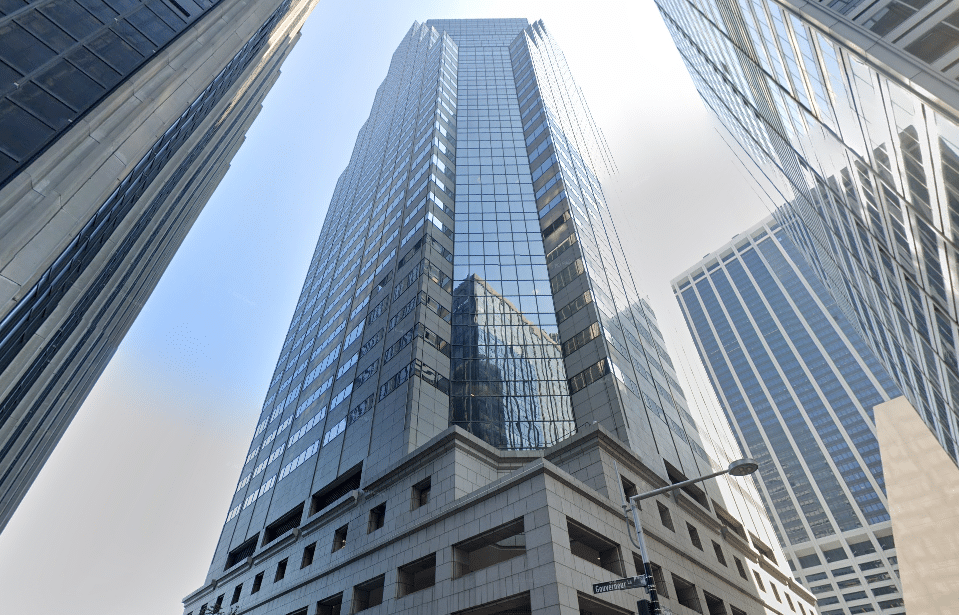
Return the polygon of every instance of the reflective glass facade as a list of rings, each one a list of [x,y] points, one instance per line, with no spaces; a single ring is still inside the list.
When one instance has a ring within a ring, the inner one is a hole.
[[[850,612],[904,612],[872,407],[901,394],[778,222],[769,219],[728,244],[673,281],[673,287],[714,387],[746,454],[758,460],[765,503],[798,579],[816,595],[821,611],[845,608]]]
[[[652,310],[635,289],[599,181],[615,167],[560,51],[542,22],[503,20],[435,20],[414,24],[399,46],[335,190],[206,580],[228,575],[239,583],[247,555],[264,560],[279,552],[268,546],[274,524],[289,518],[312,528],[323,528],[338,512],[336,502],[350,492],[378,491],[397,468],[422,462],[416,453],[441,436],[484,442],[502,455],[538,455],[539,450],[568,444],[576,434],[599,423],[644,460],[659,482],[715,472],[740,455],[725,423],[693,419]],[[705,485],[696,507],[749,520],[750,533],[762,544],[776,543],[753,489],[731,481]],[[475,488],[456,488],[459,499]]]
[[[0,499],[0,529],[6,523],[83,402],[226,170],[313,5],[309,0],[274,0],[252,4],[225,0],[158,0],[123,2],[92,0],[13,1],[0,3]]]
[[[848,19],[826,8],[795,3],[771,0],[662,0],[657,3],[703,98],[738,142],[737,152],[769,195],[772,208],[786,202],[778,214],[788,233],[903,393],[910,399],[947,451],[955,460],[959,395],[959,367],[956,356],[957,317],[956,292],[959,167],[959,112],[946,101],[955,100],[956,86],[903,42],[878,42],[851,12]],[[876,3],[876,10],[893,4]],[[869,49],[868,56],[852,49]],[[927,16],[934,7],[920,9]]]

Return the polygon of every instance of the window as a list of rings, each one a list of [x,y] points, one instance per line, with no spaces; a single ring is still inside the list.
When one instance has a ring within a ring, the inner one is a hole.
[[[853,544],[849,544],[850,549],[854,557],[875,553],[876,549],[871,541],[867,540]]]
[[[313,495],[311,499],[310,516],[314,515],[340,499],[351,491],[359,489],[362,475],[362,464],[358,464],[357,466],[342,475],[337,479]]]
[[[864,613],[874,612],[873,606],[868,604],[852,606],[848,608],[851,615],[858,615]]]
[[[264,534],[263,545],[269,544],[287,532],[295,528],[299,527],[304,507],[302,503],[288,512],[268,526]]]
[[[777,602],[782,602],[777,588],[775,584],[771,582],[770,581],[770,586],[773,594]]]
[[[278,563],[276,572],[274,580],[274,583],[282,580],[285,576],[287,565],[288,559],[284,559]]]
[[[854,567],[849,566],[840,568],[831,570],[832,575],[835,577],[843,576],[855,573]],[[882,565],[881,562],[876,561],[875,563]]]
[[[429,587],[435,586],[436,560],[436,554],[434,553],[428,556],[415,561],[400,567],[398,570],[397,582],[398,586],[397,597],[402,597]]]
[[[681,490],[706,509],[709,510],[709,502],[704,491],[696,485],[687,485],[686,487],[682,487]],[[671,483],[675,484],[689,480],[685,475],[673,466],[664,460],[664,464],[666,469],[667,474]]]
[[[675,531],[670,512],[668,508],[661,503],[657,501],[656,503],[658,508],[660,519],[663,526],[671,531]]]
[[[341,615],[343,596],[342,592],[320,601],[317,604],[317,615]]]
[[[711,541],[717,559],[723,566],[727,566],[727,563],[720,545],[714,541]]]
[[[458,578],[470,573],[525,554],[526,546],[523,519],[519,518],[513,521],[466,540],[453,546],[453,577]]]
[[[873,595],[877,597],[880,596],[892,594],[897,592],[899,590],[894,586],[886,586],[873,589],[872,590]]]
[[[255,550],[259,535],[257,534],[243,543],[238,547],[230,552],[225,565],[224,570],[231,568],[241,561],[245,560],[253,554]]]
[[[427,477],[427,478],[413,486],[412,491],[412,509],[414,510],[426,505],[429,501],[431,486],[431,477]]]
[[[696,528],[687,522],[687,528],[692,544],[697,548],[702,551],[703,547],[700,537]]]
[[[632,497],[638,495],[638,491],[636,485],[624,477],[621,476],[621,481],[624,495],[627,501]]]
[[[802,568],[808,568],[821,565],[821,561],[818,556],[815,552],[814,554],[803,556],[798,557],[799,566]]]
[[[753,574],[760,590],[765,592],[766,590],[762,580],[758,572],[754,571],[753,570]]]
[[[795,611],[795,607],[794,606],[791,598],[789,594],[785,592],[784,593],[785,597],[790,610]]]
[[[360,584],[354,587],[353,608],[353,613],[357,613],[381,604],[383,599],[385,574]]]
[[[894,549],[895,545],[894,540],[892,535],[888,535],[890,536],[876,537],[882,550],[887,550]]]
[[[749,535],[753,545],[756,549],[764,558],[773,563],[777,563],[772,549],[757,537],[750,532]]]
[[[335,552],[345,547],[346,539],[347,537],[348,525],[345,525],[338,529],[334,533],[334,537],[333,541],[332,552]]]
[[[264,572],[260,572],[255,576],[252,587],[251,591],[251,595],[259,592],[261,587],[264,575]]]
[[[315,553],[316,543],[314,542],[304,548],[303,554],[301,562],[301,569],[311,565],[313,562]]]
[[[749,580],[744,566],[741,560],[734,556],[734,560],[739,574],[744,580]]]
[[[572,554],[591,562],[620,576],[625,576],[625,572],[620,551],[618,544],[578,523],[567,517],[567,523],[569,532],[570,548]]]
[[[730,605],[730,608],[732,615],[747,615],[746,612],[739,608],[732,605]]]
[[[806,582],[809,583],[815,582],[827,579],[828,575],[824,572],[818,573],[806,577]]]
[[[824,550],[823,553],[827,562],[831,563],[843,560],[848,559],[848,555],[845,550],[841,547],[829,550]]]
[[[872,583],[879,582],[891,579],[890,575],[886,572],[880,573],[866,576],[867,583]]]
[[[220,613],[224,598],[225,598],[225,594],[222,594],[217,597],[213,609],[212,613]]]
[[[369,514],[368,529],[368,534],[384,527],[385,518],[386,504],[383,503],[370,510]]]
[[[703,613],[698,595],[695,586],[691,583],[672,573],[673,584],[676,590],[676,600],[682,605],[698,613]]]
[[[716,596],[715,596],[705,591],[703,593],[705,600],[708,615],[728,615],[724,604],[722,600]]]
[[[235,586],[234,592],[232,596],[230,604],[232,605],[237,603],[240,599],[242,590],[242,584]]]
[[[857,578],[850,579],[843,581],[837,582],[837,587],[840,589],[846,589],[850,587],[853,587],[861,585],[861,581]]]

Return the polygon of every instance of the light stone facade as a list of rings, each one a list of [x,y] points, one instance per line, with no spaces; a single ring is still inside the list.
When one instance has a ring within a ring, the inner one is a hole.
[[[454,425],[389,470],[365,480],[363,489],[352,490],[313,515],[306,523],[275,538],[272,543],[185,598],[187,613],[211,612],[218,601],[225,612],[287,614],[357,613],[357,587],[383,575],[383,603],[362,611],[371,615],[390,613],[460,613],[464,614],[535,613],[618,615],[634,612],[637,600],[644,597],[643,589],[592,595],[592,584],[637,574],[638,550],[630,543],[632,528],[622,513],[622,477],[643,492],[668,484],[601,425],[594,425],[549,449],[538,451],[499,451]],[[815,613],[813,597],[772,561],[732,527],[684,493],[644,501],[641,516],[652,563],[661,567],[665,586],[659,588],[664,611],[679,615],[698,613]],[[521,555],[457,577],[455,545],[521,518],[526,545]],[[400,567],[435,554],[435,584],[401,597]],[[602,559],[605,567],[578,554],[584,527],[605,539],[616,554]],[[674,575],[693,584],[700,611],[679,603]],[[411,508],[413,486],[428,478],[432,481],[428,504]],[[383,527],[370,531],[369,511],[386,503]],[[333,552],[336,530],[348,526],[345,546]],[[694,526],[705,549],[694,547],[685,525]],[[668,509],[675,532],[664,527],[658,507]],[[301,567],[304,550],[315,544],[312,563]],[[340,610],[323,610],[330,598],[342,599]],[[707,608],[707,593],[721,600],[724,607]],[[249,592],[257,574],[264,575],[258,593]],[[284,578],[274,581],[279,563],[287,560]],[[721,548],[726,564],[720,563],[711,542]],[[747,579],[739,575],[737,560],[742,563]],[[240,599],[230,604],[238,586]]]

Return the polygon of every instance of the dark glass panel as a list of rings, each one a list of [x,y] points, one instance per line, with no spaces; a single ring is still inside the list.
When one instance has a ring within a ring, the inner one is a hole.
[[[897,27],[916,12],[915,9],[900,3],[896,2],[884,8],[866,23],[866,27],[880,36],[884,36]]]
[[[2,100],[0,104],[0,146],[6,152],[22,160],[26,158],[42,146],[45,141],[52,135],[53,130],[8,100]]]
[[[158,46],[162,46],[173,37],[174,31],[162,21],[151,11],[147,7],[143,7],[128,17],[129,22]]]
[[[164,3],[157,0],[147,3],[147,6],[163,20],[168,25],[175,31],[180,31],[185,24],[185,21]]]
[[[22,8],[28,3],[23,0],[0,0],[0,14],[8,15]]]
[[[65,50],[75,43],[74,39],[68,35],[56,25],[37,11],[30,11],[17,19],[19,24],[36,36],[58,53]]]
[[[40,10],[53,21],[75,38],[79,40],[93,33],[102,24],[72,0],[55,0],[43,6]]]
[[[14,89],[13,83],[22,75],[3,62],[0,62],[0,95],[4,94],[8,91]]]
[[[959,33],[953,27],[940,23],[934,27],[927,33],[906,47],[906,51],[929,63],[932,63],[959,45]],[[953,18],[955,14],[949,17]]]
[[[63,59],[35,79],[39,84],[72,107],[75,111],[83,111],[98,98],[102,95],[103,89],[95,82],[84,74],[78,69]]]
[[[143,3],[139,0],[105,0],[107,4],[119,13],[124,13],[135,8]]]
[[[123,74],[128,74],[143,60],[141,55],[112,31],[108,30],[95,37],[87,46],[100,57]]]
[[[116,17],[117,13],[108,5],[102,0],[77,0],[80,5],[96,17],[100,21],[103,23],[108,23]]]
[[[156,45],[149,40],[138,30],[126,21],[122,20],[117,22],[112,26],[111,30],[115,32],[125,41],[145,56],[149,56],[156,51]]]
[[[17,165],[13,159],[6,155],[0,152],[0,177],[4,177],[12,173],[15,169]]]
[[[58,129],[68,124],[68,120],[74,117],[75,113],[31,81],[30,80],[10,95],[10,98],[51,126]]]
[[[92,77],[102,85],[108,88],[113,86],[119,81],[121,77],[119,73],[111,68],[87,49],[83,47],[81,47],[71,52],[67,57],[72,63],[88,75]]]
[[[0,27],[0,58],[21,72],[27,74],[55,56],[53,51],[19,25],[15,23],[8,23]]]

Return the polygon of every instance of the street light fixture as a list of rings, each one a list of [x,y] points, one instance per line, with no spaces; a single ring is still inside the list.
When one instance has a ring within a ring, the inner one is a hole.
[[[636,545],[640,550],[646,583],[645,588],[646,592],[649,596],[649,600],[642,600],[638,602],[638,615],[661,615],[661,611],[657,593],[647,552],[639,514],[635,504],[642,500],[679,489],[712,478],[727,474],[738,477],[746,476],[756,472],[759,466],[755,459],[745,458],[730,463],[727,469],[707,475],[673,484],[665,487],[630,497],[627,504],[625,500],[622,507],[628,520],[631,511],[636,532],[637,541]]]

